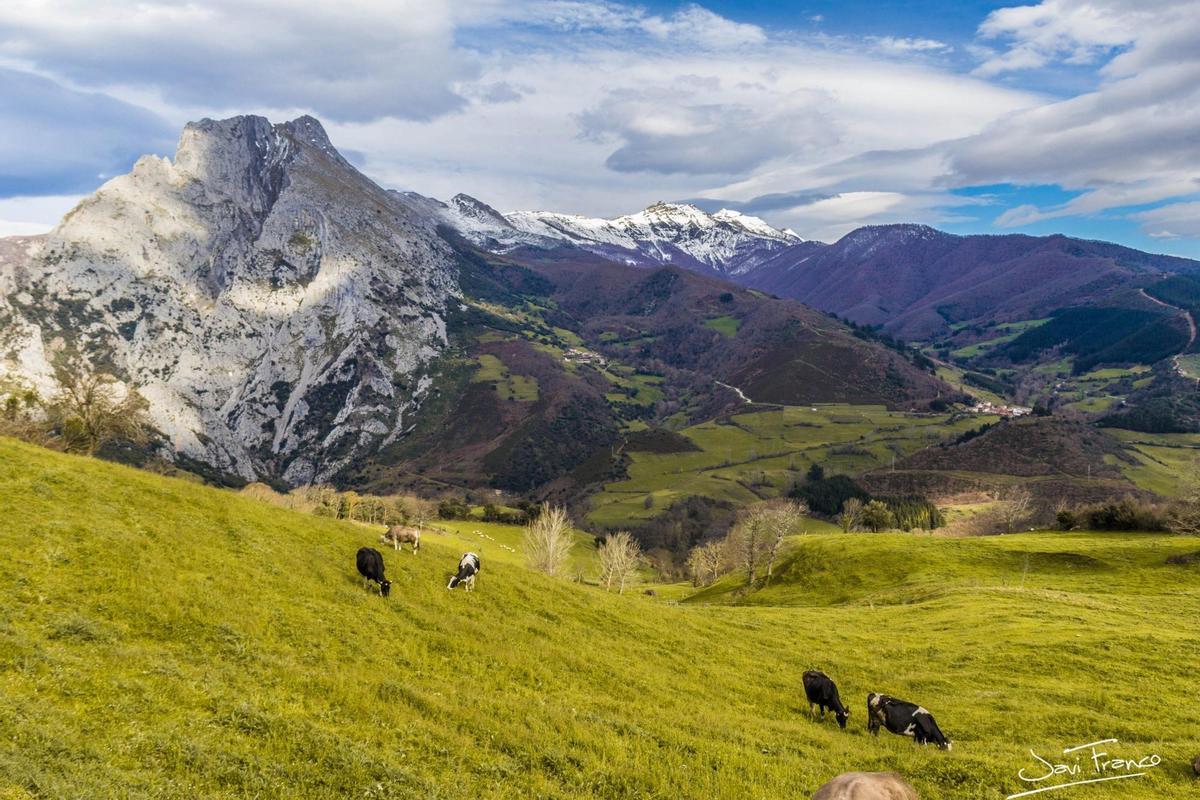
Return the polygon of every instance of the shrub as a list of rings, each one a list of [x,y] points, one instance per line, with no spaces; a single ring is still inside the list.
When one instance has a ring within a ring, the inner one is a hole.
[[[1117,501],[1111,501],[1086,507],[1079,512],[1086,527],[1093,530],[1110,531],[1163,531],[1168,529],[1168,518],[1161,508],[1127,497]]]
[[[871,500],[864,505],[861,514],[861,522],[863,526],[874,532],[890,529],[894,524],[894,517],[885,503],[879,500]]]
[[[443,498],[438,504],[437,511],[439,518],[448,520],[469,518],[471,514],[471,508],[463,499],[455,497]]]

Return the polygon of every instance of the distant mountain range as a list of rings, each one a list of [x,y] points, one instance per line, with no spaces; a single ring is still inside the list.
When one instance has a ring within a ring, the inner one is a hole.
[[[340,156],[315,118],[274,125],[258,116],[188,124],[173,160],[147,156],[83,201],[46,236],[0,240],[0,383],[30,385],[46,396],[55,392],[61,372],[108,371],[145,396],[165,451],[216,476],[291,485],[332,480],[379,487],[430,480],[546,491],[590,483],[616,469],[623,432],[632,425],[687,424],[754,401],[797,404],[839,400],[918,408],[953,392],[912,355],[869,340],[819,312],[694,273],[743,269],[800,242],[798,237],[734,213],[707,215],[689,207],[661,205],[606,224],[550,215],[502,215],[463,195],[447,203],[379,188]]]
[[[926,342],[1001,321],[1053,316],[1055,321],[992,350],[1014,363],[1067,349],[1088,365],[1177,354],[1194,347],[1198,284],[1163,281],[1167,273],[1200,273],[1197,262],[1063,237],[954,236],[920,225],[868,226],[826,245],[733,211],[705,212],[691,205],[663,203],[609,221],[547,212],[502,212],[461,193],[447,201],[382,189],[349,165],[310,116],[275,125],[258,116],[188,124],[173,160],[147,156],[82,202],[47,236],[0,239],[0,385],[27,385],[51,395],[63,371],[108,371],[146,396],[164,453],[231,480],[263,479],[288,485],[331,480],[379,489],[424,482],[496,486],[522,492],[571,494],[621,472],[621,445],[630,430],[677,428],[756,404],[869,403],[914,411],[961,397],[926,356],[861,324]],[[1170,417],[1160,386],[1150,411]],[[1183,380],[1177,358],[1162,379]],[[1002,383],[994,368],[974,385]],[[861,323],[849,327],[821,311]]]
[[[545,248],[571,245],[622,263],[640,266],[674,265],[717,276],[733,276],[746,273],[775,255],[805,241],[791,230],[776,230],[761,219],[725,209],[709,214],[690,204],[658,202],[637,213],[610,219],[596,218],[542,211],[520,211],[502,214],[480,200],[459,193],[445,204],[408,192],[407,199],[443,216],[446,222],[479,247],[498,252],[508,252],[523,247]]]

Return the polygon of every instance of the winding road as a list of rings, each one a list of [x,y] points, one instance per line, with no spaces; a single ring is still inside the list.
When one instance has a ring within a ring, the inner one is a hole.
[[[1172,358],[1172,363],[1176,373],[1183,377],[1189,377],[1180,363],[1180,357],[1191,349],[1197,338],[1197,324],[1191,312],[1187,309],[1172,305],[1148,294],[1144,288],[1138,290],[1143,297],[1156,304],[1183,314],[1189,326],[1189,339],[1184,348]]]
[[[740,388],[720,381],[713,381],[718,385],[736,392],[737,394],[744,403],[753,403],[750,399]]]

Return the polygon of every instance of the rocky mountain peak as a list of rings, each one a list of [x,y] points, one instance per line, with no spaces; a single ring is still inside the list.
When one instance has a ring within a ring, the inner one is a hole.
[[[444,309],[458,289],[451,251],[425,218],[363,176],[335,150],[319,121],[307,116],[276,125],[262,117],[242,116],[221,120],[204,119],[184,127],[174,161],[144,157],[130,174],[112,179],[68,214],[41,247],[0,268],[18,284],[0,300],[0,325],[19,337],[0,357],[0,377],[10,374],[52,392],[54,365],[73,357],[72,370],[101,365],[147,396],[153,421],[172,449],[229,474],[297,483],[329,479],[349,462],[402,436],[428,387],[427,366],[446,344]]]

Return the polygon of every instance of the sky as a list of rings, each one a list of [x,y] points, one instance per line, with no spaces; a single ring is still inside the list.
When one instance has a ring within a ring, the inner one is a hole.
[[[523,209],[616,217],[662,199],[738,209],[813,239],[832,241],[861,225],[919,221],[956,233],[1063,233],[1200,259],[1200,0],[1044,0],[1027,5],[971,0],[841,0],[773,1],[449,0],[4,0],[0,13],[0,236],[47,231],[74,203],[147,153],[170,156],[186,121],[254,112],[279,122],[308,112],[323,121],[336,147],[380,184],[445,199],[462,191],[505,211]]]

